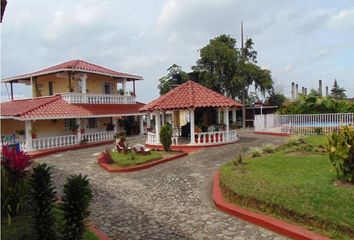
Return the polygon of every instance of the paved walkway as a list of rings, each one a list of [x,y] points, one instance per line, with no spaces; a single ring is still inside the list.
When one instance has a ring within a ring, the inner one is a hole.
[[[273,137],[243,133],[238,143],[197,151],[183,158],[134,173],[109,173],[99,167],[96,163],[96,155],[109,146],[100,146],[87,149],[70,151],[52,155],[38,159],[35,161],[44,162],[54,166],[53,176],[56,184],[62,185],[67,175],[81,173],[89,176],[94,193],[94,199],[91,209],[91,222],[101,230],[114,239],[285,239],[285,238],[262,228],[230,216],[216,209],[211,201],[212,177],[220,165],[235,157],[243,146],[260,146],[265,143],[280,144],[284,139],[280,137]],[[129,140],[130,144],[146,141],[145,138],[137,137]]]

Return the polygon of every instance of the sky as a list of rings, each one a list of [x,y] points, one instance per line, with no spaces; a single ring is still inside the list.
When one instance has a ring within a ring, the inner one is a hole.
[[[354,97],[354,1],[309,0],[249,0],[156,0],[152,1],[136,0],[50,0],[33,0],[29,1],[11,0],[7,5],[1,29],[1,78],[32,72],[55,64],[74,59],[81,59],[119,71],[143,76],[144,80],[136,84],[138,101],[148,102],[158,97],[158,79],[167,73],[167,68],[175,63],[181,66],[187,73],[199,57],[199,49],[208,44],[209,40],[221,34],[228,34],[237,39],[237,46],[240,47],[240,22],[244,21],[244,36],[252,38],[258,53],[259,66],[270,70],[277,89],[290,97],[291,92],[290,88],[293,81],[309,89],[318,87],[318,80],[322,78],[324,86],[332,87],[335,78],[340,86],[346,88],[348,97]],[[16,83],[14,89],[15,98],[31,97],[29,87]],[[1,100],[7,100],[7,94],[2,83],[1,92]]]

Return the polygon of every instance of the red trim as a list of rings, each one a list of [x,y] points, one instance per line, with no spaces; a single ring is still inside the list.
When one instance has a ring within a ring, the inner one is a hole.
[[[154,160],[151,162],[135,166],[127,167],[117,167],[110,165],[112,164],[103,163],[99,161],[97,161],[100,166],[109,172],[130,172],[137,171],[149,168],[154,166],[160,164],[177,159],[185,156],[189,154],[185,152],[182,153],[168,158],[164,158],[160,160]]]
[[[258,134],[266,135],[279,136],[288,136],[291,134],[286,133],[282,133],[268,132],[256,131],[253,133]]]
[[[78,149],[81,149],[93,147],[101,145],[109,144],[115,142],[112,140],[109,140],[105,141],[90,143],[75,145],[62,147],[49,149],[40,150],[36,151],[28,152],[28,154],[30,157],[32,159],[45,156],[56,153],[66,151]]]
[[[258,225],[283,235],[294,239],[309,240],[329,240],[329,238],[325,237],[313,232],[307,230],[301,227],[294,225],[288,223],[272,217],[265,215],[252,212],[244,209],[234,204],[225,201],[222,195],[219,185],[220,179],[219,180],[220,174],[218,171],[214,176],[213,181],[213,200],[217,208],[221,209],[229,214],[240,218],[247,221]]]
[[[91,232],[92,232],[101,240],[112,240],[111,238],[107,236],[101,231],[94,226],[93,225],[89,225],[88,228]]]

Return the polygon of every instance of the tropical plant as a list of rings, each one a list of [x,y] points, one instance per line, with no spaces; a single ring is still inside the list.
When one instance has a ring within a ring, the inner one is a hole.
[[[55,200],[55,192],[54,187],[51,180],[51,167],[49,167],[45,164],[39,164],[34,167],[29,182],[32,188],[30,192],[31,206],[34,221],[33,222],[33,227],[35,234],[35,238],[39,240],[44,239],[50,240],[53,239],[57,239],[55,228],[55,220],[53,215],[53,211]]]
[[[28,188],[27,175],[32,162],[27,154],[23,151],[16,152],[16,148],[11,148],[8,146],[2,146],[1,171],[1,203],[2,215],[6,215],[9,224],[11,224],[11,220],[13,216],[20,214],[25,207],[28,193]]]
[[[340,129],[338,133],[334,132],[327,138],[327,150],[329,154],[329,158],[336,170],[337,177],[345,181],[352,182],[350,183],[354,184],[354,128],[346,126]]]
[[[64,222],[64,239],[71,240],[78,240],[82,239],[83,234],[85,230],[85,226],[87,219],[89,215],[89,206],[92,199],[92,191],[90,187],[89,181],[85,175],[84,178],[81,174],[79,175],[75,175],[68,177],[66,182],[64,186],[64,197],[63,195],[62,203],[60,207],[63,213]]]
[[[166,124],[165,125],[161,127],[160,134],[160,141],[163,146],[165,151],[170,151],[170,147],[172,143],[172,129],[170,125]]]
[[[262,154],[262,149],[261,149],[258,147],[252,147],[249,149],[249,153],[250,153],[252,157],[260,157]]]
[[[319,127],[315,127],[314,130],[314,132],[318,135],[322,135],[323,133],[323,128]]]

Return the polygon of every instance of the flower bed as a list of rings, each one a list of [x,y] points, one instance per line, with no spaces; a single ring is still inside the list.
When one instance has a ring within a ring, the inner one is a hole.
[[[101,153],[98,157],[98,163],[101,167],[110,172],[127,172],[136,171],[152,167],[153,166],[173,160],[180,158],[187,155],[187,153],[179,151],[173,151],[167,152],[163,151],[159,151],[153,150],[150,154],[144,155],[139,154],[131,153],[124,154],[115,152],[111,152],[111,155],[113,162],[109,163],[102,161],[102,158],[105,153]]]

